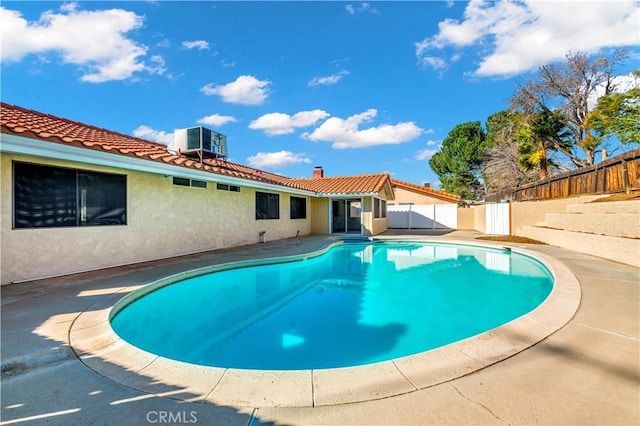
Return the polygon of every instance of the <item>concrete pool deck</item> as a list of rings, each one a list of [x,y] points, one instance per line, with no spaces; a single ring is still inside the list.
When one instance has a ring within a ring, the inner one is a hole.
[[[509,353],[513,340],[524,340],[526,348],[534,343],[513,332],[505,353],[503,340],[487,340],[488,347],[507,354],[494,362],[483,362],[482,354],[467,352],[464,365],[479,363],[476,368],[438,380],[425,373],[423,382],[412,388],[398,388],[397,378],[368,371],[363,375],[370,385],[372,376],[382,394],[352,399],[348,395],[363,395],[362,377],[355,374],[326,384],[344,392],[327,392],[324,402],[277,404],[265,399],[263,379],[247,383],[231,374],[226,377],[226,386],[253,390],[245,402],[203,397],[223,379],[202,367],[186,369],[161,359],[149,360],[146,353],[130,356],[128,364],[105,353],[118,347],[108,334],[97,332],[103,321],[91,323],[128,292],[165,276],[211,264],[304,253],[322,249],[332,240],[326,237],[312,236],[298,240],[287,240],[75,275],[2,287],[2,425],[38,420],[50,424],[118,424],[188,423],[211,424],[494,424],[640,424],[640,330],[639,269],[551,246],[498,243],[527,250],[567,266],[578,279],[583,297],[575,315],[566,317],[568,323],[534,346]],[[462,230],[449,233],[412,231],[412,234],[391,232],[380,237],[473,241],[479,234]],[[283,403],[288,398],[310,400],[288,376],[268,386]],[[444,352],[439,359],[449,368],[463,351]],[[533,320],[528,330],[545,337],[545,319]],[[396,368],[414,382],[410,368]],[[312,380],[308,376],[301,380],[302,386],[311,386]],[[300,407],[273,407],[268,405],[296,405]],[[70,348],[70,339],[81,358]]]

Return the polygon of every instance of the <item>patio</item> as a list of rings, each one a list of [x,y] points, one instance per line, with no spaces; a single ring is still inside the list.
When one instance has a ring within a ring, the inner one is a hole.
[[[2,424],[37,422],[52,424],[141,424],[155,423],[238,424],[613,424],[640,424],[640,277],[638,269],[580,253],[545,245],[512,244],[554,258],[565,264],[580,281],[582,300],[577,312],[567,325],[533,347],[478,371],[437,385],[396,396],[362,402],[311,407],[224,406],[198,400],[196,390],[157,381],[149,383],[149,391],[143,392],[98,374],[79,361],[69,347],[69,334],[73,324],[83,311],[106,308],[124,294],[125,289],[152,282],[161,277],[210,264],[265,257],[286,256],[317,250],[327,245],[332,239],[322,235],[286,240],[74,275],[2,287]],[[472,240],[481,234],[469,231],[444,232],[440,230],[408,234],[396,231],[379,237],[460,240]],[[122,373],[135,378],[135,372],[120,369]],[[181,375],[180,371],[166,370],[167,375]]]

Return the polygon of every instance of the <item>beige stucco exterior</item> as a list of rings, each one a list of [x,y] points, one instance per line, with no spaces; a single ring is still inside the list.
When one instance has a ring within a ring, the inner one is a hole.
[[[568,204],[577,204],[579,201],[579,197],[570,197],[561,199],[538,201],[517,202],[511,203],[511,223],[513,235],[518,235],[522,231],[523,227],[528,225],[533,226],[540,222],[544,222],[546,213],[565,213]]]
[[[373,197],[362,197],[362,225],[363,235],[369,236],[374,235],[375,229],[375,225],[373,215]]]
[[[581,203],[589,199],[594,199],[602,196],[595,195],[590,197],[585,196],[579,197],[572,197],[550,200],[536,201],[514,202],[510,203],[510,219],[511,235],[520,235],[525,226],[534,226],[539,223],[544,222],[548,213],[566,213],[568,205]],[[486,232],[486,205],[481,204],[465,208],[458,209],[458,229],[472,229],[481,232]]]
[[[311,198],[310,201],[311,208],[308,212],[311,219],[311,234],[326,234],[330,233],[329,220],[329,198]]]
[[[362,221],[363,229],[363,235],[368,236],[373,236],[378,234],[387,230],[387,218],[374,218],[374,209],[373,205],[374,201],[374,197],[363,197]],[[380,197],[381,199],[385,199],[384,197]]]
[[[466,230],[475,230],[475,209],[471,208],[458,208],[457,211],[458,215],[457,216],[457,222],[458,226],[457,229]]]
[[[447,204],[456,203],[456,201],[447,200],[442,198],[421,193],[397,186],[394,186],[394,192],[395,196],[393,202],[395,204],[414,204],[418,205],[433,204]]]
[[[485,234],[486,230],[486,205],[477,205],[470,208],[474,211],[474,229]]]
[[[0,160],[1,234],[1,280],[2,284],[144,261],[259,242],[259,232],[264,230],[268,241],[294,237],[298,231],[303,235],[311,233],[312,211],[310,197],[307,197],[307,219],[289,219],[290,194],[280,193],[280,220],[255,220],[255,188],[241,187],[240,193],[217,190],[215,183],[209,182],[206,189],[173,185],[172,179],[162,175],[107,167],[93,166],[65,161],[3,153]],[[127,175],[127,225],[112,226],[21,229],[12,229],[12,164],[13,160]]]

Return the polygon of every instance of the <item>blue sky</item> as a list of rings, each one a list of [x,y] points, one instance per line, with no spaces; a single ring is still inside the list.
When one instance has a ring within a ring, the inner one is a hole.
[[[640,37],[640,3],[629,1],[517,1],[472,2],[171,2],[167,1],[75,2],[3,2],[0,11],[2,46],[1,101],[128,134],[170,144],[175,129],[203,125],[228,136],[229,160],[293,177],[309,177],[314,166],[323,166],[327,176],[388,172],[395,178],[419,184],[430,182],[437,186],[438,179],[427,163],[453,126],[470,121],[485,123],[487,116],[506,108],[517,83],[544,63],[563,58],[570,51],[597,52],[614,47],[630,46],[632,54],[620,73],[638,68]]]

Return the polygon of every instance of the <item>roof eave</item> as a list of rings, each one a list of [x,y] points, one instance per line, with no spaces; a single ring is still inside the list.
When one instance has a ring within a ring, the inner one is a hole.
[[[391,183],[392,187],[395,185],[415,192],[419,192],[427,196],[448,200],[452,201],[457,202],[461,200],[461,198],[453,194],[443,193],[437,190],[428,190],[428,188],[423,188],[417,185],[408,184],[403,181],[396,180],[392,180]]]
[[[379,192],[369,192],[347,193],[327,193],[320,192],[316,193],[316,197],[327,198],[350,198],[355,197],[374,196],[374,197],[379,195]]]
[[[202,170],[193,169],[177,165],[169,164],[142,158],[138,158],[99,150],[86,148],[19,136],[8,133],[0,133],[0,152],[17,154],[38,156],[47,158],[77,162],[92,165],[96,165],[177,177],[194,179],[283,192],[314,197],[315,192],[307,190],[293,188],[282,185],[261,182],[257,180],[239,178]]]

